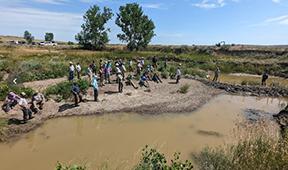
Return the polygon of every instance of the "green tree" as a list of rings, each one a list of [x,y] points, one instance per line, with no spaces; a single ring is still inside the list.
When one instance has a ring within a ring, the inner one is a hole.
[[[53,41],[54,37],[54,34],[52,33],[45,33],[45,41]]]
[[[129,3],[124,6],[120,6],[119,10],[119,14],[117,14],[116,23],[121,29],[123,32],[123,34],[118,34],[117,36],[121,41],[126,42],[128,43],[127,48],[132,51],[133,50],[137,50],[148,47],[147,46],[155,35],[154,32],[155,26],[152,20],[148,18],[148,16],[144,14],[144,13],[141,7],[136,3]]]
[[[112,18],[113,14],[111,9],[106,7],[103,8],[103,12],[101,12],[100,8],[96,5],[93,6],[92,5],[88,11],[87,11],[83,17],[84,18],[84,22],[81,26],[82,29],[80,33],[78,33],[75,37],[76,41],[78,41],[80,46],[87,49],[102,49],[106,46],[104,45],[109,42],[108,36],[108,32],[111,30],[109,28],[105,28],[105,24]]]
[[[32,36],[32,34],[28,31],[26,30],[24,33],[24,39],[28,42],[26,43],[31,44],[33,42],[34,38],[34,36]]]

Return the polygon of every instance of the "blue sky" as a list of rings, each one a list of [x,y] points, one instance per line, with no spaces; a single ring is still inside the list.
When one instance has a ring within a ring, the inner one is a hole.
[[[91,5],[95,4],[101,7],[106,6],[110,7],[114,13],[118,12],[119,6],[123,5],[127,3],[136,2],[140,4],[145,12],[154,22],[156,26],[156,35],[151,42],[154,44],[176,44],[180,45],[185,44],[189,45],[196,44],[211,45],[223,40],[228,43],[245,44],[288,44],[288,0],[141,0],[137,1],[123,0],[0,0],[0,35],[15,35],[22,36],[24,31],[28,30],[38,39],[43,39],[45,32],[53,32],[56,40],[74,41],[75,34],[79,32],[81,23],[83,22],[82,17],[85,12]],[[114,24],[115,16],[107,25],[111,30],[109,35],[110,43],[120,43],[116,36],[121,30]]]

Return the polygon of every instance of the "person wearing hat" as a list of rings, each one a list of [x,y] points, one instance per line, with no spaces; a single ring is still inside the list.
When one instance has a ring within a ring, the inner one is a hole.
[[[92,77],[91,86],[93,87],[94,97],[94,101],[98,102],[99,100],[98,101],[99,88],[97,80],[97,77],[94,73]]]
[[[17,105],[20,99],[20,96],[19,96],[13,92],[9,92],[5,99],[5,100],[2,106],[2,110],[6,112],[7,113]]]
[[[18,103],[21,108],[21,109],[23,113],[23,121],[26,122],[27,122],[28,119],[32,119],[33,118],[32,116],[32,112],[28,106],[28,103],[26,99],[26,94],[23,92],[21,92],[19,101]]]
[[[178,68],[177,66],[176,75],[176,84],[178,84],[181,78],[181,73],[182,75],[180,68],[181,64],[179,64]]]
[[[74,77],[74,74],[75,68],[72,62],[69,62],[69,76],[68,80],[71,81],[73,81]]]

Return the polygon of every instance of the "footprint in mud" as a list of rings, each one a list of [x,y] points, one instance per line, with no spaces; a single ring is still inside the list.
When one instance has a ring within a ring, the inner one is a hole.
[[[219,138],[224,136],[218,132],[211,131],[199,130],[196,132],[200,135],[207,136],[211,136],[218,137]]]

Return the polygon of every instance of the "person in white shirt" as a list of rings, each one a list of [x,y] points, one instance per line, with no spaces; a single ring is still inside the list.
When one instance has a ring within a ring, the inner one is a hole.
[[[178,84],[180,80],[182,72],[181,74],[180,65],[181,67],[180,63],[176,71],[176,84]]]
[[[43,108],[45,100],[45,98],[43,94],[38,92],[36,92],[36,93],[32,95],[31,105],[30,107],[31,111],[32,111],[36,114],[40,112]]]
[[[79,63],[77,63],[76,68],[77,73],[77,77],[80,81],[81,77],[81,67]]]
[[[69,76],[68,80],[71,81],[73,81],[74,77],[74,74],[75,68],[72,62],[70,62],[69,65]]]
[[[26,123],[28,119],[32,119],[33,118],[32,116],[32,112],[28,106],[28,103],[25,97],[26,97],[26,95],[23,91],[20,95],[20,99],[18,103],[21,108],[21,109],[23,113],[23,121]]]

